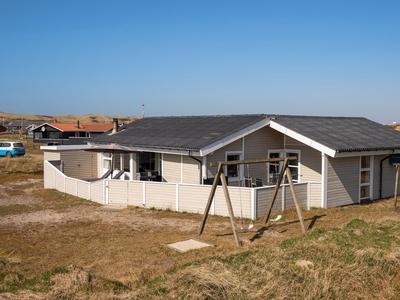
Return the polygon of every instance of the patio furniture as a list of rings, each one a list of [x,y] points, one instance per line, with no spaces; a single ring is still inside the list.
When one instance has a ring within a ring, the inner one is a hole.
[[[244,179],[245,187],[255,187],[256,185],[256,184],[252,182],[252,177],[245,177]]]
[[[82,180],[90,182],[93,182],[98,180],[105,179],[109,177],[112,171],[111,170],[110,168],[108,171],[107,169],[107,172],[103,174],[100,178],[83,178]]]
[[[126,172],[124,170],[120,170],[114,177],[111,178],[114,179],[119,179],[122,175],[123,174]]]

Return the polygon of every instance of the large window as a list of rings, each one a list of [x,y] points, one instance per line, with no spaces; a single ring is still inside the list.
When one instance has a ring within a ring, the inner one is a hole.
[[[372,198],[371,197],[371,181],[372,183],[371,176],[372,172],[371,167],[371,156],[364,156],[360,157],[360,200],[364,200]]]
[[[161,159],[160,161],[161,155],[158,153],[148,152],[144,152],[142,153],[138,153],[137,156],[137,172],[157,172],[160,176],[161,174]]]
[[[61,139],[62,137],[62,133],[60,132],[48,132],[48,138],[51,139]]]
[[[299,171],[300,151],[296,150],[270,150],[267,157],[272,158],[297,157],[297,160],[290,160],[288,166],[292,175],[292,179],[294,183],[300,182],[299,175]],[[278,162],[271,162],[267,164],[268,176],[268,184],[272,185],[277,183],[278,178],[283,166],[283,160]],[[288,183],[287,179],[285,174],[285,183]]]

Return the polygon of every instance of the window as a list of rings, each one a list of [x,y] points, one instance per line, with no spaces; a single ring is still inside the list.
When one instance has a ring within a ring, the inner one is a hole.
[[[48,132],[49,136],[49,139],[59,139],[61,138],[61,134],[63,133],[57,132]]]
[[[371,168],[371,156],[363,156],[361,157],[360,158],[360,200],[369,199],[371,198],[371,173],[372,175]]]
[[[34,139],[41,139],[42,137],[42,132],[34,132]]]
[[[229,179],[236,181],[238,177],[242,178],[243,176],[243,166],[242,164],[239,170],[239,165],[235,164],[236,165],[229,165],[225,166],[225,171],[224,169],[225,174],[228,178],[228,182],[229,181]],[[225,154],[225,160],[228,161],[232,161],[241,160],[242,158],[242,153],[240,152],[233,152],[227,151]]]
[[[111,169],[111,165],[112,157],[111,153],[103,153],[103,169]]]
[[[227,168],[227,176],[230,177],[238,177],[238,165],[228,165]],[[233,155],[228,155],[227,157],[227,161],[231,161],[240,160],[240,155],[236,155],[237,154]]]
[[[300,151],[296,150],[272,150],[268,151],[268,158],[275,158],[294,157],[298,158],[295,160],[290,160],[288,166],[294,183],[300,182],[299,177],[300,172],[299,171],[299,165]],[[276,184],[283,166],[283,161],[278,162],[270,162],[267,164],[268,176],[268,184]],[[285,176],[285,183],[289,182]]]
[[[159,153],[147,152],[137,153],[137,172],[158,172],[159,175],[161,175],[161,156]]]

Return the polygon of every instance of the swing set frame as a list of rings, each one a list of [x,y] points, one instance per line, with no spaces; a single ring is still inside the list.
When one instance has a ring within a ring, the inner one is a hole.
[[[292,156],[290,157],[246,160],[226,161],[209,163],[211,167],[217,166],[217,172],[213,182],[206,207],[203,216],[198,234],[199,236],[203,233],[205,225],[215,194],[219,179],[221,181],[229,214],[235,240],[237,246],[241,248],[242,244],[238,232],[228,188],[225,176],[223,172],[223,167],[229,165],[252,164],[260,163],[277,162],[283,161],[283,166],[279,175],[268,209],[263,218],[263,225],[266,225],[270,217],[273,205],[275,200],[285,173],[287,174],[287,177],[298,215],[303,233],[306,233],[304,222],[299,204],[298,205],[297,197],[294,186],[290,170],[288,166],[290,160],[296,160],[298,157]]]

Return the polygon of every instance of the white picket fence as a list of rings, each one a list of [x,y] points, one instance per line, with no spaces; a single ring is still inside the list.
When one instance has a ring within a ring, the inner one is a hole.
[[[55,165],[55,161],[44,161],[44,188],[53,189],[105,205],[112,204],[112,205],[131,206],[162,209],[167,209],[179,212],[203,213],[211,190],[211,185],[201,185],[174,183],[129,180],[122,180],[104,179],[91,182],[69,177],[62,173]],[[228,186],[234,214],[238,217],[255,219],[265,214],[275,186],[253,188]],[[296,193],[301,206],[310,208],[313,198],[320,198],[320,183],[301,183],[295,185]],[[229,216],[225,198],[222,187],[218,185],[209,214],[216,215]],[[277,211],[294,207],[293,199],[288,186],[282,184],[272,211]]]

